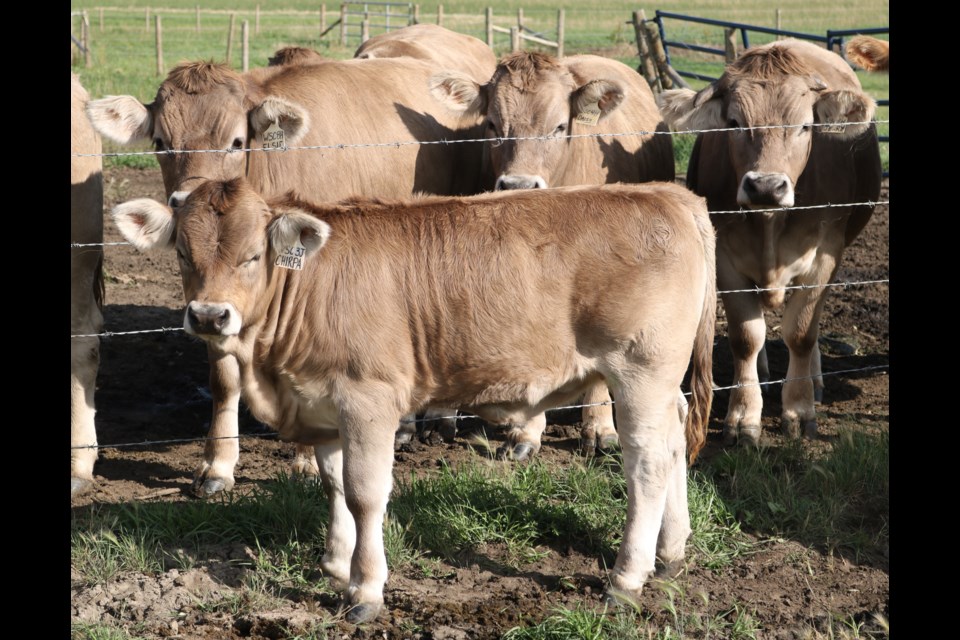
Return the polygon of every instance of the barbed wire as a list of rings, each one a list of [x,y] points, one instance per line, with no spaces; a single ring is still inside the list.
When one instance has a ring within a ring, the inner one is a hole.
[[[716,291],[717,295],[729,293],[760,293],[766,291],[793,290],[798,289],[812,289],[832,287],[842,287],[879,284],[889,284],[889,279],[830,283],[810,285],[792,285],[777,287],[740,289]],[[95,334],[72,334],[70,338],[104,338],[137,334],[184,331],[183,327],[169,327],[159,329],[139,330],[120,332],[106,332]]]
[[[269,433],[250,433],[233,436],[200,437],[163,440],[153,440],[103,445],[77,445],[71,446],[71,450],[82,449],[116,449],[140,446],[147,446],[248,438],[275,438],[279,435],[276,431]],[[446,420],[482,419],[478,416],[467,413],[459,413],[455,415],[436,417],[412,419],[401,419],[400,424],[412,424]],[[813,379],[818,376],[803,376],[772,381],[733,385],[725,387],[714,387],[713,392],[729,390],[753,386],[763,386],[780,384],[790,381]],[[824,372],[820,375],[824,377],[837,375],[881,370],[890,368],[888,364],[851,369]],[[548,409],[547,413],[598,406],[615,405],[615,400],[605,402],[569,405]],[[682,392],[683,397],[691,396],[693,392]]]
[[[790,207],[782,207],[770,210],[780,212],[805,211],[818,209],[860,206],[870,206],[874,207],[878,206],[889,205],[889,201],[880,200],[882,201],[868,201],[849,203],[829,203],[817,205],[810,205]],[[129,242],[121,242],[89,243],[71,243],[69,248],[95,247],[102,246],[134,246]],[[732,210],[710,211],[709,215],[738,214],[745,214],[754,211],[749,209],[741,209],[737,210]]]
[[[373,143],[336,143],[323,145],[291,146],[275,149],[256,148],[226,149],[173,150],[130,152],[113,152],[93,154],[70,154],[74,157],[111,157],[205,153],[226,153],[265,152],[270,153],[307,150],[336,150],[358,148],[368,148],[399,147],[415,145],[444,145],[468,143],[485,143],[500,144],[506,141],[523,141],[528,140],[555,141],[585,138],[630,137],[653,135],[688,135],[713,132],[744,131],[771,129],[786,129],[808,127],[837,127],[838,123],[810,123],[793,125],[768,125],[749,127],[734,127],[710,129],[699,129],[679,131],[644,131],[573,134],[562,136],[547,135],[539,136],[476,138],[450,140],[446,139],[426,141],[411,140]],[[851,126],[875,123],[880,124],[889,124],[889,120],[875,120],[845,123],[839,126]]]

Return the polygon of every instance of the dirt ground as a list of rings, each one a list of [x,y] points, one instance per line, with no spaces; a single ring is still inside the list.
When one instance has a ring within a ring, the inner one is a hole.
[[[386,609],[376,622],[359,628],[341,622],[329,637],[456,639],[497,637],[522,620],[543,620],[553,607],[598,604],[606,573],[596,556],[570,549],[553,553],[529,571],[513,575],[481,564],[449,568],[450,576],[434,579],[392,574],[385,589]],[[679,580],[686,594],[704,593],[710,598],[706,610],[718,615],[738,605],[760,622],[759,638],[804,638],[813,630],[826,634],[831,615],[865,623],[861,633],[876,629],[872,614],[889,615],[889,567],[885,558],[863,562],[784,539],[716,574],[693,566]],[[309,626],[337,603],[289,600],[277,609],[234,617],[226,613],[205,613],[194,606],[196,598],[212,600],[238,589],[243,575],[228,562],[252,552],[226,544],[193,570],[155,575],[125,575],[91,589],[74,580],[71,591],[73,621],[112,621],[137,629],[140,636],[210,639],[283,638]],[[203,437],[210,420],[206,349],[181,331],[110,337],[103,340],[97,395],[97,429],[101,445]],[[141,254],[129,246],[110,246],[105,249],[106,291],[105,328],[117,332],[182,326],[183,299],[177,263],[173,252]],[[102,449],[95,469],[96,489],[72,501],[75,514],[97,504],[144,500],[188,501],[192,470],[203,454],[201,441]],[[829,295],[821,326],[824,372],[887,365],[889,353],[889,288],[882,284],[836,288]],[[859,420],[866,428],[889,429],[889,383],[885,370],[827,376],[824,402],[820,409],[821,446],[830,441],[841,421]],[[888,278],[888,207],[882,206],[846,255],[838,280],[852,282]],[[240,462],[236,470],[237,490],[273,478],[291,459],[293,446],[267,438],[241,438]],[[159,170],[108,169],[105,173],[106,208],[135,197],[164,198]],[[415,446],[397,455],[394,473],[408,475],[411,468],[434,468],[441,457],[453,463],[473,455],[461,438],[452,443]],[[561,465],[577,454],[575,424],[550,424],[540,456]],[[715,382],[721,386],[731,383],[731,368],[721,309],[715,357]],[[720,422],[726,407],[726,394],[718,391],[704,460],[720,450]],[[662,608],[664,593],[647,588],[643,604],[656,626],[672,623]],[[771,329],[769,350],[772,377],[784,377],[787,351]],[[765,439],[777,446],[779,401],[770,397],[764,408]],[[241,411],[241,434],[266,433],[266,429]],[[107,214],[105,224],[107,242],[123,240]]]

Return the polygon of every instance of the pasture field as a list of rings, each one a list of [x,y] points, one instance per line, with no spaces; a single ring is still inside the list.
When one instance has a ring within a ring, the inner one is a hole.
[[[325,535],[326,501],[318,487],[285,477],[293,452],[241,408],[241,453],[232,494],[203,502],[188,496],[192,470],[200,458],[210,417],[206,348],[180,331],[116,336],[102,340],[97,398],[100,456],[95,468],[96,488],[71,502],[71,639],[80,640],[179,638],[194,640],[376,638],[433,640],[585,638],[634,640],[860,639],[889,638],[889,293],[889,208],[883,204],[844,256],[838,282],[882,282],[839,287],[829,293],[820,326],[826,394],[819,411],[821,434],[817,441],[788,442],[779,435],[779,386],[764,399],[764,443],[759,451],[723,448],[719,442],[727,391],[716,391],[706,447],[690,472],[689,499],[694,532],[687,546],[686,569],[677,579],[647,585],[639,610],[604,611],[600,595],[616,553],[625,515],[625,495],[617,457],[586,458],[577,451],[578,411],[552,411],[539,458],[524,466],[494,461],[487,455],[504,437],[477,420],[463,420],[456,440],[443,443],[435,433],[398,450],[385,535],[390,575],[385,591],[386,611],[373,623],[355,628],[337,614],[337,596],[317,570]],[[150,102],[158,85],[152,33],[144,24],[144,1],[120,0],[115,3],[71,2],[72,10],[88,9],[93,27],[94,66],[72,65],[94,98],[125,92]],[[174,252],[141,254],[129,246],[107,246],[105,330],[119,332],[182,326],[183,297]],[[643,7],[650,18],[655,9],[773,26],[775,7],[782,8],[782,27],[819,34],[830,28],[888,26],[888,1],[687,2]],[[166,69],[184,59],[224,58],[229,15],[212,10],[238,10],[232,64],[239,69],[239,20],[253,18],[255,0],[204,2],[201,34],[195,33],[195,3],[164,0],[163,22]],[[632,30],[626,23],[637,4],[594,2],[567,8],[567,53],[596,52],[637,66]],[[294,44],[314,47],[330,57],[350,57],[357,43],[342,48],[333,38],[319,41],[318,3],[291,1],[283,7],[313,14],[269,15],[279,7],[261,2],[261,34],[251,38],[250,66],[262,65],[277,47]],[[108,213],[112,206],[138,196],[165,199],[159,171],[152,156],[127,156],[105,160],[105,242],[123,241]],[[482,37],[484,7],[490,3],[507,24],[523,6],[528,24],[549,33],[555,23],[556,3],[537,1],[444,3],[444,25]],[[713,373],[718,387],[729,385],[733,373],[720,301]],[[773,379],[786,374],[786,349],[776,330],[780,317],[771,312],[768,348]],[[888,98],[887,77],[859,75],[876,98]],[[692,138],[675,136],[681,175]],[[668,34],[721,46],[720,34]],[[421,5],[421,21],[435,21],[436,4]],[[104,11],[104,31],[99,33],[97,6],[111,7]],[[880,201],[888,201],[887,179]]]

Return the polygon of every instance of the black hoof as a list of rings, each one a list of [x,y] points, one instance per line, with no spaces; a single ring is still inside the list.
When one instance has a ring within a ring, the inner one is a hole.
[[[740,428],[738,444],[745,446],[759,447],[761,437],[762,427],[758,426],[741,426]]]
[[[453,442],[457,434],[458,429],[456,420],[442,420],[438,430],[441,439],[445,442]]]
[[[738,442],[738,432],[737,427],[725,424],[722,431],[722,444],[725,446],[735,446]]]
[[[532,457],[537,452],[534,446],[528,443],[519,443],[513,447],[513,459],[517,461],[524,461]]]
[[[806,421],[803,424],[804,436],[809,439],[816,439],[818,436],[818,425],[816,419],[812,420]]]
[[[349,609],[346,614],[346,621],[352,624],[363,624],[374,620],[379,614],[383,605],[373,604],[358,604]]]
[[[822,404],[823,398],[823,387],[814,387],[814,398],[815,404]]]
[[[226,484],[224,480],[214,478],[216,479],[207,479],[201,482],[194,482],[192,489],[193,493],[198,497],[205,498],[221,492],[225,490]]]
[[[663,580],[674,579],[684,570],[684,564],[683,560],[674,560],[658,567],[655,572],[655,578]]]
[[[394,444],[395,448],[397,448],[410,443],[413,439],[413,434],[405,431],[398,431],[395,436],[395,440]]]

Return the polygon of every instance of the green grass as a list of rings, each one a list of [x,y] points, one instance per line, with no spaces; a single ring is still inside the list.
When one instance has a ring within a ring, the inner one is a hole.
[[[145,640],[146,636],[135,635],[131,635],[124,629],[104,624],[98,624],[78,623],[71,626],[70,640]]]

